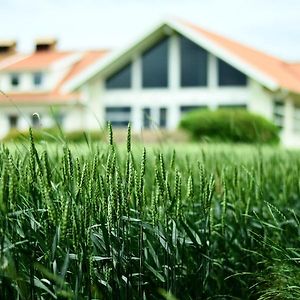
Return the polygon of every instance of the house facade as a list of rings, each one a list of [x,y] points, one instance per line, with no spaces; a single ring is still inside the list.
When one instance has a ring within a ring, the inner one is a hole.
[[[175,130],[183,114],[193,109],[243,108],[262,115],[277,124],[281,129],[282,143],[288,146],[300,146],[300,64],[286,62],[216,34],[207,31],[193,24],[180,20],[168,20],[151,29],[135,41],[119,51],[104,51],[64,53],[53,50],[53,43],[47,41],[36,45],[37,52],[25,58],[16,54],[0,61],[0,89],[6,93],[0,96],[0,125],[2,137],[12,127],[24,129],[32,124],[31,116],[34,112],[39,113],[43,126],[53,126],[54,121],[59,122],[65,130],[98,129],[110,121],[114,127],[126,127],[128,122],[132,123],[133,130],[137,132],[145,129],[162,128],[169,130]],[[39,84],[43,76],[43,85]]]

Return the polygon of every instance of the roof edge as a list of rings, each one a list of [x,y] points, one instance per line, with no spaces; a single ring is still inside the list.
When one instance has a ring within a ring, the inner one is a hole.
[[[213,54],[230,63],[235,67],[250,77],[261,83],[270,90],[276,90],[281,87],[273,78],[248,63],[244,60],[215,42],[211,40],[202,34],[191,29],[184,25],[179,21],[177,21],[173,18],[167,18],[156,25],[139,37],[120,50],[114,51],[106,57],[100,60],[80,74],[64,84],[62,88],[62,93],[68,93],[78,88],[88,80],[93,77],[105,67],[112,63],[117,59],[131,50],[138,44],[144,42],[149,37],[163,27],[167,26],[185,36],[200,46],[204,48]]]
[[[148,28],[147,32],[135,39],[129,43],[124,47],[120,49],[113,51],[105,57],[100,59],[89,68],[83,72],[79,74],[71,80],[63,85],[61,91],[67,93],[72,91],[79,87],[87,80],[93,77],[100,71],[105,67],[109,66],[109,64],[114,62],[118,58],[125,54],[132,49],[135,45],[140,43],[145,40],[149,36],[159,30],[167,24],[163,21],[151,27],[150,31]]]

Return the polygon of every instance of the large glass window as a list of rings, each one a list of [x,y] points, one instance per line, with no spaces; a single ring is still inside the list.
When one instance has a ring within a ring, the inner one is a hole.
[[[168,53],[169,39],[165,38],[153,47],[146,51],[142,56],[142,85],[144,88],[167,87],[168,85]]]
[[[285,110],[284,102],[280,100],[276,100],[274,101],[273,110],[273,118],[274,122],[280,129],[283,128],[284,124],[284,108]]]
[[[206,50],[200,47],[191,41],[184,37],[180,37],[180,52],[181,62],[180,66],[181,78],[181,87],[207,86],[207,67],[208,55]]]
[[[247,79],[246,75],[241,72],[233,67],[222,60],[218,58],[218,80],[219,86],[246,86],[247,84]]]
[[[131,107],[106,107],[105,110],[105,118],[106,122],[110,122],[111,123],[113,127],[127,127],[129,122],[131,121]]]
[[[128,64],[130,65],[127,65],[120,70],[108,77],[105,82],[105,85],[107,89],[123,89],[130,88],[131,86],[132,66],[132,64]]]

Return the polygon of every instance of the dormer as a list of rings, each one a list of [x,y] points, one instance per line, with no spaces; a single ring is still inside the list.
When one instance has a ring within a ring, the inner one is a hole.
[[[58,39],[52,38],[37,38],[35,42],[35,52],[39,52],[37,53],[44,52],[52,51],[56,50],[57,40]]]
[[[15,40],[0,40],[0,56],[4,56],[11,55],[16,53],[16,46],[17,44]]]

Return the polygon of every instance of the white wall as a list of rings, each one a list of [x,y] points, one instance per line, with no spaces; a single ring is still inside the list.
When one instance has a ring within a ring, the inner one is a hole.
[[[66,112],[64,119],[63,125],[63,129],[66,131],[72,131],[86,129],[86,123],[85,125],[83,116],[84,114],[84,110],[82,107],[76,106],[71,106]]]
[[[247,87],[218,87],[218,80],[217,58],[209,53],[208,60],[208,87],[184,88],[180,87],[180,63],[179,40],[177,36],[173,35],[170,40],[169,63],[169,81],[168,88],[160,88],[142,89],[141,64],[141,53],[137,52],[132,55],[132,89],[126,89],[106,90],[104,86],[104,77],[98,76],[82,87],[81,91],[85,99],[84,120],[83,127],[98,129],[100,123],[103,127],[105,120],[105,107],[110,106],[120,107],[121,106],[129,106],[132,108],[131,115],[131,120],[134,131],[139,131],[143,126],[143,108],[151,108],[151,119],[158,124],[159,120],[159,108],[167,108],[167,128],[174,129],[177,127],[181,117],[180,106],[206,106],[211,109],[215,109],[221,105],[247,105],[248,110],[262,115],[273,122],[273,106],[276,93],[269,90],[253,79],[249,78]],[[293,107],[295,100],[292,97],[282,100],[286,101],[285,110],[285,120],[284,129],[281,134],[283,144],[287,146],[296,146],[300,147],[300,134],[293,130]],[[119,69],[114,65],[114,70]],[[297,100],[300,105],[300,98]]]
[[[13,72],[0,71],[0,88],[5,92],[45,92],[53,90],[58,83],[62,80],[69,71],[73,64],[77,62],[81,58],[82,54],[76,54],[70,55],[65,58],[59,60],[51,65],[47,68],[38,70],[21,70]],[[42,84],[39,86],[35,86],[33,80],[33,76],[36,71],[43,74]],[[11,74],[18,74],[20,82],[18,86],[11,86]]]
[[[254,80],[250,79],[249,82],[249,94],[248,109],[253,112],[256,113],[263,115],[263,116],[272,121],[273,119],[273,109],[274,93],[270,91],[265,88],[260,84]]]
[[[83,105],[83,128],[90,130],[97,130],[101,129],[104,125],[104,117],[102,105],[102,96],[101,92],[104,90],[101,86],[97,80],[92,80],[80,89],[80,93],[82,96],[83,101],[81,102]]]
[[[9,115],[18,116],[18,120],[16,129],[20,131],[28,130],[31,125],[32,127],[32,116],[35,112],[39,115],[40,119],[40,126],[44,128],[48,128],[56,125],[51,110],[50,106],[44,105],[19,105],[18,107],[12,106],[0,106],[0,138],[4,137],[10,129],[9,119]],[[54,109],[60,110],[63,114],[67,115],[69,113],[73,111],[72,107],[61,107]],[[72,121],[72,128],[76,122]]]
[[[295,129],[295,121],[296,123],[295,114],[295,108],[296,104],[299,108],[300,102],[300,97],[295,95],[287,95],[286,99],[285,108],[284,130],[282,131],[281,136],[282,143],[286,146],[291,147],[295,147],[300,148],[300,132]]]

